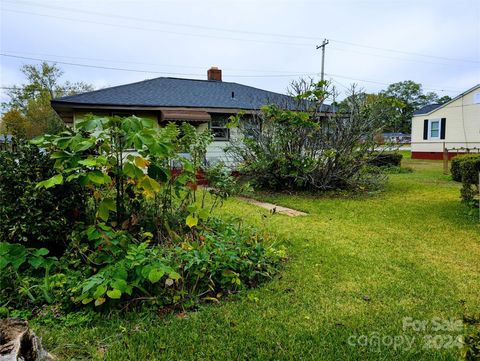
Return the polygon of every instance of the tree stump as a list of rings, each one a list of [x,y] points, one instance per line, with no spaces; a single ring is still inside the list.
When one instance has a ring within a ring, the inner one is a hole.
[[[4,319],[0,321],[0,361],[50,361],[56,359],[42,348],[40,339],[29,329],[28,322],[20,319]]]

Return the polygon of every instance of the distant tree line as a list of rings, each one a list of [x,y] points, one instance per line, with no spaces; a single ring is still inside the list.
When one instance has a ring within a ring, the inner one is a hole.
[[[64,129],[64,123],[51,106],[50,101],[55,98],[59,97],[72,95],[93,90],[92,86],[83,82],[60,82],[63,72],[59,67],[44,62],[38,66],[32,65],[26,65],[22,66],[21,71],[24,75],[26,79],[26,83],[19,85],[15,85],[7,90],[8,101],[2,104],[2,112],[0,128],[0,134],[10,134],[18,139],[30,139],[36,136],[48,133],[55,134]]]
[[[10,134],[17,138],[23,138],[30,139],[38,135],[49,133],[54,134],[64,129],[64,124],[58,115],[51,106],[50,101],[55,98],[71,95],[93,90],[92,85],[82,82],[61,82],[63,71],[55,64],[51,65],[45,62],[37,66],[33,65],[25,65],[20,68],[26,79],[26,83],[14,86],[7,91],[8,101],[2,104],[2,113],[0,125],[0,134]],[[398,132],[411,133],[411,120],[414,111],[428,104],[435,103],[442,104],[452,99],[448,96],[441,96],[433,92],[424,92],[422,85],[411,80],[407,80],[389,85],[386,89],[376,93],[362,93],[357,95],[357,99],[362,98],[365,105],[372,109],[376,109],[381,112],[384,119],[383,132]],[[297,92],[308,86],[312,81],[293,82]],[[348,98],[342,102],[348,104]]]
[[[366,105],[371,105],[375,104],[377,109],[381,109],[384,115],[384,123],[383,132],[396,132],[411,133],[411,120],[414,112],[419,109],[428,104],[444,104],[452,99],[448,96],[441,96],[434,92],[424,92],[422,85],[411,80],[391,84],[384,90],[377,93],[362,93],[363,100]]]

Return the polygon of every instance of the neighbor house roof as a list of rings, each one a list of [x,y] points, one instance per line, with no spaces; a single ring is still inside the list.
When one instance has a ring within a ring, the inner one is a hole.
[[[296,102],[293,97],[236,83],[211,80],[201,80],[165,77],[161,77],[129,84],[107,88],[76,95],[59,98],[52,100],[52,105],[76,106],[114,106],[137,107],[176,107],[199,108],[218,108],[255,110],[266,104],[275,104],[288,108],[295,108]]]
[[[440,107],[443,104],[428,104],[419,109],[418,109],[412,114],[415,115],[426,114]]]
[[[413,113],[413,116],[420,115],[428,114],[440,108],[442,108],[446,106],[460,98],[473,91],[480,87],[480,84],[478,84],[460,94],[449,101],[442,104],[430,104],[423,107],[417,110]]]

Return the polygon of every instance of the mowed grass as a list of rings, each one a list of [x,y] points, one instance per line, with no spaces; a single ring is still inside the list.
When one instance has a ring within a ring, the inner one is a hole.
[[[428,348],[424,338],[433,335],[458,336],[458,331],[433,331],[430,326],[424,331],[403,328],[403,319],[407,317],[431,322],[432,318],[462,318],[463,302],[470,311],[480,311],[480,226],[476,217],[468,215],[468,210],[459,202],[459,186],[441,173],[442,162],[406,160],[404,164],[415,169],[414,173],[391,175],[386,191],[372,196],[344,197],[316,197],[301,195],[279,195],[263,196],[266,200],[307,212],[309,216],[292,218],[268,212],[235,199],[229,200],[221,210],[222,217],[231,217],[270,233],[279,242],[287,247],[289,259],[280,275],[269,283],[216,304],[201,306],[198,310],[181,315],[160,316],[154,312],[103,315],[98,320],[79,326],[33,322],[34,329],[43,337],[46,348],[63,359],[147,360],[457,360],[459,348],[451,347],[436,349]],[[413,346],[406,346],[407,337]],[[395,338],[397,344],[389,343]]]

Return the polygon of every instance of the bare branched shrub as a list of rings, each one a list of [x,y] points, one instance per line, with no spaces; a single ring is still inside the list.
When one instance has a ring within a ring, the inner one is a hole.
[[[237,164],[239,171],[252,180],[257,187],[279,190],[291,189],[306,190],[321,190],[344,189],[360,187],[367,188],[377,187],[382,184],[384,177],[378,169],[369,166],[369,162],[379,154],[375,138],[381,130],[384,119],[381,104],[366,99],[363,92],[359,92],[353,85],[347,99],[340,103],[336,102],[336,91],[324,82],[316,83],[310,80],[301,80],[293,84],[292,91],[298,103],[298,110],[285,109],[275,105],[265,105],[259,114],[248,117],[236,117],[233,122],[239,129],[242,136],[240,140],[233,141],[226,151]],[[323,105],[326,98],[334,100],[330,106]]]

